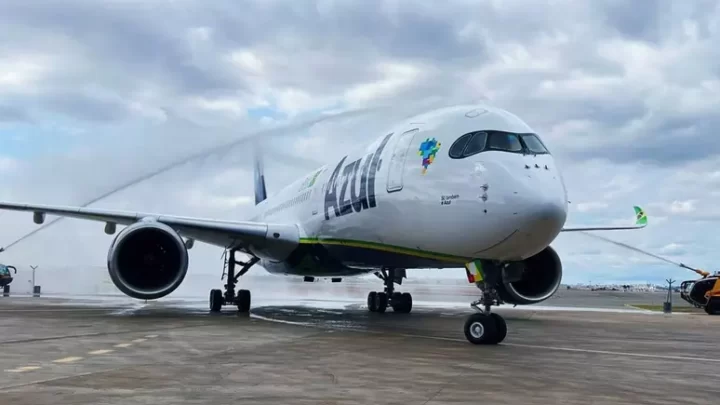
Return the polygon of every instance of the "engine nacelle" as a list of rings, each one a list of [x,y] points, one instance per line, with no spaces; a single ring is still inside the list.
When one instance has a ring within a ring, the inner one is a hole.
[[[187,272],[189,260],[185,242],[175,230],[164,224],[152,220],[137,222],[123,229],[114,240],[108,252],[108,268],[111,279],[117,288],[128,296],[139,299],[155,299],[163,297],[174,291],[182,282]]]
[[[554,249],[549,246],[542,251],[531,257],[519,262],[513,262],[508,268],[503,270],[503,280],[497,288],[498,293],[501,299],[508,304],[525,305],[538,303],[547,300],[558,290],[562,280],[562,262]]]

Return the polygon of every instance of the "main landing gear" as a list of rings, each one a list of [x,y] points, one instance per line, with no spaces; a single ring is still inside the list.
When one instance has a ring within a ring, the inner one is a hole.
[[[383,292],[371,292],[368,294],[367,303],[369,311],[374,312],[384,313],[389,306],[393,308],[394,312],[403,313],[410,313],[412,306],[412,296],[408,293],[394,292],[394,284],[402,285],[402,279],[406,277],[405,269],[390,269],[387,271],[384,269],[374,274],[379,278],[383,280],[385,287]]]
[[[500,305],[501,301],[496,290],[487,283],[483,282],[475,283],[482,292],[482,298],[472,303],[470,306],[479,312],[468,317],[464,325],[464,333],[468,341],[474,344],[497,344],[503,341],[507,334],[507,326],[505,321],[499,314],[491,313],[491,306],[496,303]],[[479,304],[483,305],[484,309],[479,308]]]
[[[255,264],[260,260],[256,257],[252,257],[248,262],[237,261],[235,258],[235,250],[231,250],[224,264],[227,266],[227,274],[224,273],[223,276],[227,275],[227,284],[224,285],[225,289],[224,295],[221,289],[214,289],[210,291],[209,303],[211,312],[219,312],[223,305],[236,305],[240,313],[249,312],[251,305],[251,295],[249,290],[242,289],[235,293],[235,288],[239,278],[243,275]],[[236,275],[235,270],[236,265],[242,266],[241,270]]]

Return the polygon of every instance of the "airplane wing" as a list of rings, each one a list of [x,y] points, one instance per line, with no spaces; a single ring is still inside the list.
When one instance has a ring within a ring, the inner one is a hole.
[[[636,221],[634,226],[614,227],[566,227],[561,230],[561,232],[593,231],[600,230],[622,230],[637,229],[641,229],[647,226],[648,219],[643,209],[638,206],[634,206],[636,217]]]
[[[12,203],[0,202],[0,209],[7,210],[33,212],[35,223],[42,223],[46,214],[105,222],[111,225],[131,225],[140,221],[155,221],[166,225],[172,228],[181,235],[187,238],[226,248],[233,248],[242,252],[256,254],[260,252],[266,252],[285,253],[294,248],[299,242],[299,232],[297,226],[293,224],[272,224],[260,222],[244,221],[226,221],[146,213],[119,211],[90,208]]]

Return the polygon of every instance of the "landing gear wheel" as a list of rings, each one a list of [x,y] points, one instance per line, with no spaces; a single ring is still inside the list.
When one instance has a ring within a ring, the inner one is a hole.
[[[388,306],[388,296],[386,293],[382,292],[378,292],[376,295],[376,312],[383,313],[385,312]]]
[[[403,293],[402,295],[404,304],[403,313],[410,313],[412,308],[412,297],[410,293]]]
[[[398,313],[410,313],[412,308],[412,296],[408,293],[394,293],[393,296],[392,306],[394,311]]]
[[[412,296],[408,293],[394,292],[395,284],[402,285],[402,279],[406,277],[405,269],[385,268],[374,273],[376,276],[382,280],[385,288],[383,292],[369,292],[367,304],[369,311],[383,313],[390,307],[396,312],[401,313],[409,313],[412,307]]]
[[[495,313],[491,313],[490,316],[494,321],[496,330],[495,343],[499,343],[503,341],[507,334],[507,326],[505,320],[499,314]]]
[[[400,303],[402,300],[402,293],[398,292],[393,292],[391,296],[391,300],[392,306],[394,309],[396,303]]]
[[[217,289],[210,290],[209,304],[210,302],[210,312],[218,312],[221,310],[223,303],[223,294],[221,290]]]
[[[249,290],[242,289],[238,291],[237,300],[237,305],[238,311],[242,313],[249,312],[251,305],[251,294]]]
[[[485,314],[478,313],[469,316],[464,325],[464,333],[468,341],[474,344],[496,344],[497,342],[496,338],[498,334],[497,331],[496,322],[494,318]]]
[[[372,291],[368,295],[367,302],[368,310],[371,312],[377,312],[377,292]]]
[[[221,280],[227,276],[227,282],[224,290],[214,289],[210,291],[210,310],[213,312],[219,312],[223,305],[233,305],[237,306],[239,312],[244,313],[249,312],[251,305],[251,298],[250,291],[246,290],[239,290],[236,295],[235,289],[238,283],[239,278],[248,272],[251,267],[255,265],[260,259],[253,256],[246,262],[239,261],[235,259],[235,250],[230,250],[225,252],[227,255],[225,263],[227,269],[227,273],[223,273]],[[236,272],[236,265],[242,266],[239,272]]]

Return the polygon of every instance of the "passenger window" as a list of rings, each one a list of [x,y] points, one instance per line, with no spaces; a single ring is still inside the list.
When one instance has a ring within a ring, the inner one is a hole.
[[[535,134],[525,134],[521,135],[522,139],[530,153],[540,154],[544,154],[549,153],[546,148],[540,140]]]
[[[463,153],[463,157],[465,157],[476,154],[484,150],[486,145],[487,137],[487,132],[476,132],[472,137],[468,143]]]
[[[488,147],[497,150],[509,151],[514,152],[518,152],[522,151],[522,145],[519,139],[515,134],[511,133],[497,132],[493,132],[489,138],[488,143]]]
[[[468,142],[472,136],[472,133],[469,133],[462,136],[456,140],[450,148],[448,153],[450,157],[458,159],[463,157],[463,151]]]

